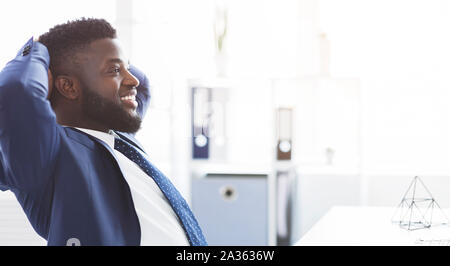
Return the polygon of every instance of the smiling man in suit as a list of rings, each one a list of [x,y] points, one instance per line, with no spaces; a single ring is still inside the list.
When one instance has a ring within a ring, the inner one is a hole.
[[[195,217],[184,199],[166,176],[150,162],[143,148],[133,136],[139,129],[150,99],[149,84],[145,75],[129,63],[122,50],[114,28],[103,19],[82,19],[55,26],[36,41],[29,40],[14,59],[0,72],[0,168],[0,188],[11,190],[16,196],[36,232],[48,241],[48,245],[80,244],[85,245],[207,245],[206,241]]]

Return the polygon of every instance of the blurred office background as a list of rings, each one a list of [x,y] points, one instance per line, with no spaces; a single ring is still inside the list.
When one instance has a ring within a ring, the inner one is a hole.
[[[397,206],[414,176],[420,176],[442,208],[450,207],[450,48],[450,2],[445,0],[221,0],[133,0],[59,1],[36,1],[8,1],[0,10],[1,37],[0,66],[4,66],[31,36],[38,36],[57,24],[81,17],[105,18],[117,28],[119,37],[132,63],[142,69],[150,79],[152,96],[151,105],[138,136],[153,160],[173,181],[192,206],[211,245],[292,245],[334,205],[365,206]],[[0,245],[46,244],[32,230],[11,192],[0,193]]]

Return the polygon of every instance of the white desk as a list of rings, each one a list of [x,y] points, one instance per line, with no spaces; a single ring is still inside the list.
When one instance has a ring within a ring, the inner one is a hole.
[[[436,226],[426,229],[421,229],[410,231],[401,228],[397,225],[391,223],[391,219],[396,209],[388,207],[347,207],[337,206],[330,209],[295,245],[302,246],[319,246],[323,245],[334,246],[366,246],[370,245],[377,246],[389,246],[434,245],[450,245],[450,226]],[[449,210],[444,209],[444,213],[449,213]]]

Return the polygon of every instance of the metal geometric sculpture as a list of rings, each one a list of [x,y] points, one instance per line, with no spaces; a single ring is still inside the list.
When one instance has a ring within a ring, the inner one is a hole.
[[[437,225],[449,225],[450,221],[445,214],[420,178],[416,176],[411,183],[402,200],[392,218],[392,223],[398,224],[401,228],[409,230],[414,230],[426,228]]]

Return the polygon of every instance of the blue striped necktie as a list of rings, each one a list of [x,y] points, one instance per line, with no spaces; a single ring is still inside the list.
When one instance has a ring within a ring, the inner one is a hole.
[[[155,167],[132,145],[128,143],[128,142],[116,137],[114,148],[123,154],[129,159],[134,162],[148,175],[154,180],[168,200],[173,209],[182,223],[184,229],[192,246],[206,246],[207,243],[199,225],[194,215],[185,200],[168,178]]]

